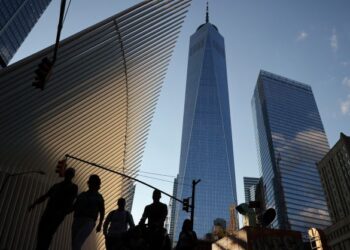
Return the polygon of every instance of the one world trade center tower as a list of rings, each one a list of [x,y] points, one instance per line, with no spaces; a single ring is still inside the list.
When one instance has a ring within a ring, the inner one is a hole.
[[[208,233],[212,232],[214,220],[218,218],[225,219],[227,224],[230,219],[230,206],[235,205],[237,201],[232,139],[228,90],[225,52],[224,39],[219,33],[217,27],[209,22],[209,14],[207,9],[206,22],[198,27],[197,31],[191,36],[188,61],[186,89],[179,172],[176,194],[181,199],[191,197],[191,186],[192,180],[202,180],[196,187],[194,218],[194,229],[200,239]],[[190,216],[177,203],[174,218],[174,240],[178,238],[184,220]]]

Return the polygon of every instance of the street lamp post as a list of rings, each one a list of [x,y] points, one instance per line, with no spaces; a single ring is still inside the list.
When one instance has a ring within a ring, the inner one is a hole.
[[[10,174],[5,172],[6,176],[4,181],[1,186],[0,190],[0,194],[1,194],[6,185],[10,178],[11,177],[12,177],[28,174],[34,173],[37,174],[45,175],[46,173],[44,171],[38,170],[32,170],[28,171],[21,172]]]

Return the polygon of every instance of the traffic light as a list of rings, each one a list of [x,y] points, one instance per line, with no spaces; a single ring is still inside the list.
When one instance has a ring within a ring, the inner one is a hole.
[[[55,172],[59,174],[59,177],[64,177],[65,172],[67,165],[65,158],[64,160],[62,160],[58,161],[58,163],[56,167],[56,171]]]
[[[49,78],[53,65],[53,63],[46,57],[44,58],[43,58],[41,62],[38,66],[38,67],[35,71],[36,76],[32,84],[32,86],[35,86],[35,88],[39,88],[42,90],[43,90],[46,82]]]
[[[187,212],[189,212],[189,206],[190,208],[189,199],[191,198],[184,198],[183,201],[183,210]]]

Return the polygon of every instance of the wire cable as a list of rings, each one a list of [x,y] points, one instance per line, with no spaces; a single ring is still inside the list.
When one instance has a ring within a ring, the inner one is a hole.
[[[152,172],[140,171],[138,172],[141,173],[142,173],[155,175],[167,177],[176,178],[176,176],[161,174]]]
[[[174,181],[171,181],[158,178],[154,177],[147,176],[143,175],[138,175],[138,176],[151,179],[161,181],[170,183],[174,184]],[[177,182],[177,185],[191,186],[191,185],[183,183],[181,183]]]

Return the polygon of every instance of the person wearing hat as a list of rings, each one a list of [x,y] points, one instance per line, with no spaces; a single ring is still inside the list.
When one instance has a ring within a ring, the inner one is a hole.
[[[101,185],[101,181],[98,175],[91,175],[87,183],[88,185],[88,190],[79,194],[74,205],[74,217],[72,225],[72,250],[80,250],[85,241],[88,237],[95,227],[96,221],[99,216],[99,222],[96,227],[96,231],[99,232],[101,231],[102,224],[104,217],[105,211],[104,204],[104,200],[102,196],[98,191],[99,191]]]
[[[72,211],[74,201],[77,195],[78,190],[78,186],[71,181],[75,177],[75,172],[74,168],[66,168],[64,175],[64,180],[61,182],[55,184],[49,189],[47,193],[38,198],[33,204],[28,207],[28,213],[37,205],[43,202],[48,199],[47,205],[41,218],[39,223],[37,237],[37,243],[36,250],[45,250],[49,249],[53,236],[57,230],[59,226],[64,219],[66,215]]]

